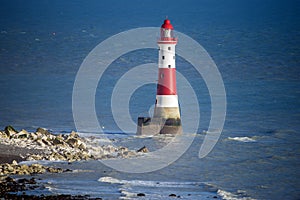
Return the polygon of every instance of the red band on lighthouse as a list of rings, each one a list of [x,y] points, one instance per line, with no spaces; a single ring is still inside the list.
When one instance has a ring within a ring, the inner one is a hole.
[[[157,95],[177,95],[176,82],[176,69],[174,68],[159,68],[158,80],[157,89]]]

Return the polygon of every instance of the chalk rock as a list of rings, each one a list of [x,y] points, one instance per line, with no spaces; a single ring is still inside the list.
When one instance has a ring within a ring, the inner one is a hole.
[[[0,131],[0,137],[3,138],[9,138],[9,136],[4,132],[6,131]]]
[[[47,129],[43,128],[39,128],[41,127],[37,128],[36,133],[41,133],[43,135],[50,135],[50,133]]]
[[[87,148],[85,143],[82,143],[77,147],[81,150],[86,150],[86,148]]]
[[[45,135],[44,136],[43,135],[41,139],[44,144],[48,146],[51,146],[51,142],[50,141],[51,139]]]
[[[34,154],[32,155],[31,155],[26,159],[30,161],[35,160],[42,160],[43,158],[43,156],[42,155]]]
[[[30,134],[29,138],[32,140],[37,140],[38,136],[36,133],[30,133],[29,136]]]
[[[14,172],[14,167],[13,166],[8,164],[7,167],[7,171],[11,173]]]
[[[17,161],[15,160],[13,160],[12,163],[12,165],[18,165]]]
[[[45,167],[39,164],[32,164],[29,168],[29,172],[32,173],[45,173],[46,171]]]
[[[17,134],[17,138],[21,138],[20,139],[24,138],[28,138],[29,137],[29,133],[25,130],[23,129]]]
[[[51,173],[62,173],[63,171],[63,169],[59,168],[54,168],[50,167],[46,169],[48,170],[47,171]]]
[[[9,125],[10,126],[6,126],[4,130],[7,136],[10,137],[13,135],[14,135],[19,131],[16,131],[13,127]]]
[[[54,140],[52,141],[53,145],[64,145],[63,137],[61,135],[57,135],[59,136],[56,136]]]
[[[105,145],[99,146],[98,141],[94,138],[81,138],[74,130],[68,135],[56,135],[51,133],[47,130],[42,128],[38,128],[35,133],[28,133],[25,129],[18,132],[11,126],[7,126],[5,131],[0,132],[0,137],[1,141],[5,144],[28,148],[31,149],[41,149],[42,151],[37,154],[29,154],[23,157],[27,160],[66,160],[70,162],[74,161],[96,159],[121,158],[125,158],[137,155],[135,151],[132,151],[125,147],[118,147],[111,145]],[[32,168],[26,170],[16,171],[17,175],[18,174],[38,173],[36,172],[32,172]],[[0,166],[0,174],[5,172]],[[147,152],[143,148],[142,152]],[[7,171],[8,166],[6,166],[5,169]],[[13,163],[14,166],[18,163]]]
[[[43,143],[42,139],[37,139],[36,142],[39,146],[44,147],[46,146],[44,142]]]
[[[79,136],[77,132],[73,131],[72,131],[69,136],[73,138],[78,138]]]
[[[54,160],[66,160],[64,156],[58,153],[53,152],[53,153],[50,154],[48,159],[53,161]]]
[[[69,138],[66,142],[69,146],[73,147],[77,146],[78,140],[74,138]]]

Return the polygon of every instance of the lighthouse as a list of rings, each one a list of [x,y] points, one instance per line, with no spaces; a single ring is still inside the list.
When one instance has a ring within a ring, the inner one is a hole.
[[[173,27],[169,19],[165,19],[160,29],[160,36],[157,42],[159,48],[158,59],[158,76],[156,96],[154,111],[153,117],[138,117],[138,123],[137,134],[139,135],[144,134],[148,135],[157,134],[176,134],[181,133],[182,130],[181,125],[180,112],[177,93],[176,82],[176,76],[175,53],[175,47],[177,43],[177,39],[173,33]]]

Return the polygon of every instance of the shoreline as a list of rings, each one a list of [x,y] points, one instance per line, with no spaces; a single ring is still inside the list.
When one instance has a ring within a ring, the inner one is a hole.
[[[10,145],[8,145],[0,143],[0,164],[8,163],[12,163],[14,160],[18,162],[24,161],[26,160],[25,156],[29,154],[35,154],[39,153],[39,151],[34,149],[30,149],[22,147],[18,147]]]
[[[7,126],[4,130],[0,131],[0,197],[4,197],[6,199],[102,199],[100,198],[90,198],[89,195],[73,195],[65,194],[33,195],[30,194],[36,188],[45,187],[35,180],[35,174],[48,173],[72,173],[72,170],[68,169],[55,168],[50,165],[34,164],[18,164],[23,161],[36,161],[40,160],[55,161],[65,161],[70,164],[75,161],[88,160],[94,160],[116,158],[127,158],[133,156],[149,152],[145,147],[135,151],[122,146],[118,147],[111,145],[101,145],[97,139],[93,137],[80,137],[77,133],[73,131],[69,134],[53,134],[45,129],[39,128],[34,132],[28,132],[24,129],[20,131],[15,130],[12,126]],[[30,195],[28,195],[26,192],[27,190]]]
[[[20,131],[15,130],[12,126],[8,126],[2,131],[0,131],[0,150],[3,149],[0,153],[1,159],[0,163],[12,161],[12,160],[21,161],[25,160],[30,161],[40,160],[59,161],[65,161],[70,162],[84,160],[94,160],[116,158],[126,158],[139,155],[138,151],[132,150],[122,146],[115,146],[111,143],[102,144],[95,136],[83,137],[79,136],[77,132],[73,131],[68,134],[54,134],[43,128],[39,128],[34,132],[28,132],[23,129]]]

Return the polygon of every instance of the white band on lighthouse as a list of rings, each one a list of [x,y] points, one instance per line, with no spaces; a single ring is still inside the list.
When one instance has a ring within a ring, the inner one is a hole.
[[[166,43],[162,44],[158,44],[159,46],[159,58],[158,67],[161,68],[175,68],[175,45],[177,44],[171,44]]]
[[[176,95],[156,95],[156,101],[157,99],[156,107],[178,107],[178,96]]]

